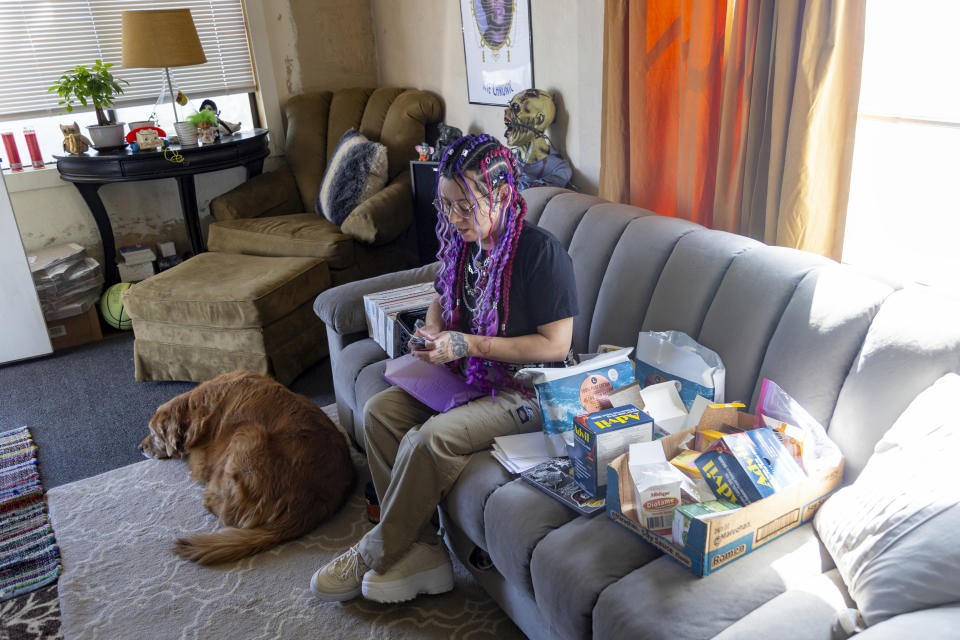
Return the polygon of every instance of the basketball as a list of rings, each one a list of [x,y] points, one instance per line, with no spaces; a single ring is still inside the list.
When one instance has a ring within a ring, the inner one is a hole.
[[[100,302],[100,309],[101,315],[105,322],[112,327],[123,330],[127,330],[131,328],[132,324],[130,317],[126,312],[123,305],[122,299],[124,292],[132,286],[132,283],[122,282],[110,286],[104,293]]]

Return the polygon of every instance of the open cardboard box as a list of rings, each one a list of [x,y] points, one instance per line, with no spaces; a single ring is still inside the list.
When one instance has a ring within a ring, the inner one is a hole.
[[[611,519],[625,526],[686,566],[696,575],[705,576],[810,520],[818,508],[842,481],[843,462],[745,507],[705,520],[695,520],[691,522],[686,545],[682,547],[674,544],[671,537],[661,536],[639,525],[634,485],[628,469],[628,455],[624,454],[612,461],[608,467],[606,510]],[[712,429],[724,424],[752,428],[754,416],[739,411],[737,405],[709,405],[696,427],[659,439],[668,460],[678,454],[683,440],[697,430]]]

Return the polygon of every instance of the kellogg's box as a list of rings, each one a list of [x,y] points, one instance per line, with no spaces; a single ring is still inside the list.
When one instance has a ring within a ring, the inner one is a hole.
[[[607,466],[613,459],[627,451],[631,443],[648,442],[653,438],[653,419],[631,403],[620,407],[603,410],[575,418],[573,447],[570,451],[570,457],[574,472],[574,480],[582,488],[596,498],[605,492]]]

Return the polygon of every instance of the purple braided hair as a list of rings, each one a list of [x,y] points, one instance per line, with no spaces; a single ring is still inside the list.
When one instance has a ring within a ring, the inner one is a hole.
[[[520,172],[515,157],[492,136],[481,134],[464,136],[456,141],[445,151],[438,170],[437,187],[441,178],[457,180],[474,203],[474,226],[479,226],[476,216],[480,198],[486,197],[492,212],[497,204],[501,211],[495,226],[490,232],[492,244],[489,254],[490,265],[485,277],[480,278],[476,285],[481,292],[476,300],[477,310],[468,325],[471,334],[491,337],[504,335],[509,314],[509,297],[514,257],[527,207],[515,186],[515,177]],[[464,271],[468,256],[477,272],[479,252],[472,252],[447,217],[439,214],[435,230],[441,245],[436,256],[441,264],[438,276],[443,321],[445,330],[461,330],[460,293],[464,287]],[[468,383],[486,393],[495,394],[497,389],[516,386],[504,363],[471,356],[467,362],[464,372]],[[506,199],[495,204],[493,198],[494,190],[503,184],[510,185]],[[471,183],[485,188],[485,193],[477,193],[480,189],[470,188]]]

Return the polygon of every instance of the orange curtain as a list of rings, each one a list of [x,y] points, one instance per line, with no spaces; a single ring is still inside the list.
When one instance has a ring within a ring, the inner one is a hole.
[[[607,0],[605,7],[604,92],[602,133],[603,155],[600,180],[601,196],[613,200],[633,203],[663,215],[683,217],[712,227],[721,98],[723,50],[727,8],[726,1],[643,1]]]
[[[631,203],[665,215],[687,218],[704,225],[754,237],[767,243],[803,249],[839,259],[842,246],[859,93],[866,0],[720,0],[605,0],[603,108],[600,195],[611,200]]]

